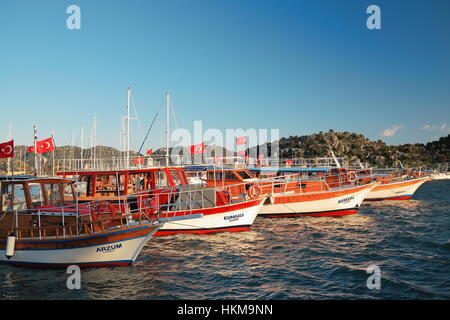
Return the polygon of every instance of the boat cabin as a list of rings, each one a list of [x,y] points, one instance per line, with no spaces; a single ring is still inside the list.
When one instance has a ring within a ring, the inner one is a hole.
[[[65,179],[39,178],[31,178],[13,179],[4,179],[0,180],[0,196],[1,212],[34,210],[54,208],[76,203],[76,195],[74,181]]]
[[[126,170],[106,171],[66,172],[57,173],[57,175],[65,177],[77,177],[77,191],[80,201],[86,201],[95,200],[103,198],[120,197],[147,190],[170,188],[188,184],[188,180],[182,167],[169,167],[167,168],[154,168]]]

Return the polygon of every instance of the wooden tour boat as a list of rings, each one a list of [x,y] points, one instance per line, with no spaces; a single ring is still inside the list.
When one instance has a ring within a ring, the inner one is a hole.
[[[133,217],[112,208],[104,201],[78,204],[74,182],[70,180],[51,178],[30,178],[16,179],[12,178],[0,181],[0,262],[17,265],[37,267],[64,267],[75,264],[82,267],[119,266],[132,264],[145,244],[163,224],[156,218],[150,218],[140,215]]]

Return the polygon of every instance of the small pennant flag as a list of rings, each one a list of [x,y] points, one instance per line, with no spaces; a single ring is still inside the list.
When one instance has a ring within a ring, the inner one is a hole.
[[[247,138],[244,136],[236,138],[236,144],[239,145],[245,145],[247,142]]]
[[[191,148],[191,154],[201,154],[205,152],[204,144],[203,142],[201,143],[196,145],[192,145]]]

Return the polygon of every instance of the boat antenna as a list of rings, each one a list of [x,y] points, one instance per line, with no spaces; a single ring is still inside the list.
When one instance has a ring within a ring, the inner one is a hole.
[[[153,126],[158,115],[158,112],[157,112],[154,117],[148,130],[144,139],[138,152],[138,155],[141,155],[141,152],[144,145]]]

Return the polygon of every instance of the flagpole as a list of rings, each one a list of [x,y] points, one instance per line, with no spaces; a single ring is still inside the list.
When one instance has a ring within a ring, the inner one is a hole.
[[[11,171],[11,158],[8,158],[7,167],[7,173],[8,175]],[[8,137],[9,135],[9,140],[13,139],[12,138],[12,126],[13,125],[9,124],[9,132]]]
[[[52,152],[52,177],[55,177],[55,154],[56,148],[54,140],[54,131],[53,131],[51,136],[53,145],[54,146],[54,150]]]
[[[37,169],[38,165],[37,160],[37,130],[36,125],[33,126],[34,136],[34,160],[35,164],[34,169],[34,176],[37,176]]]

